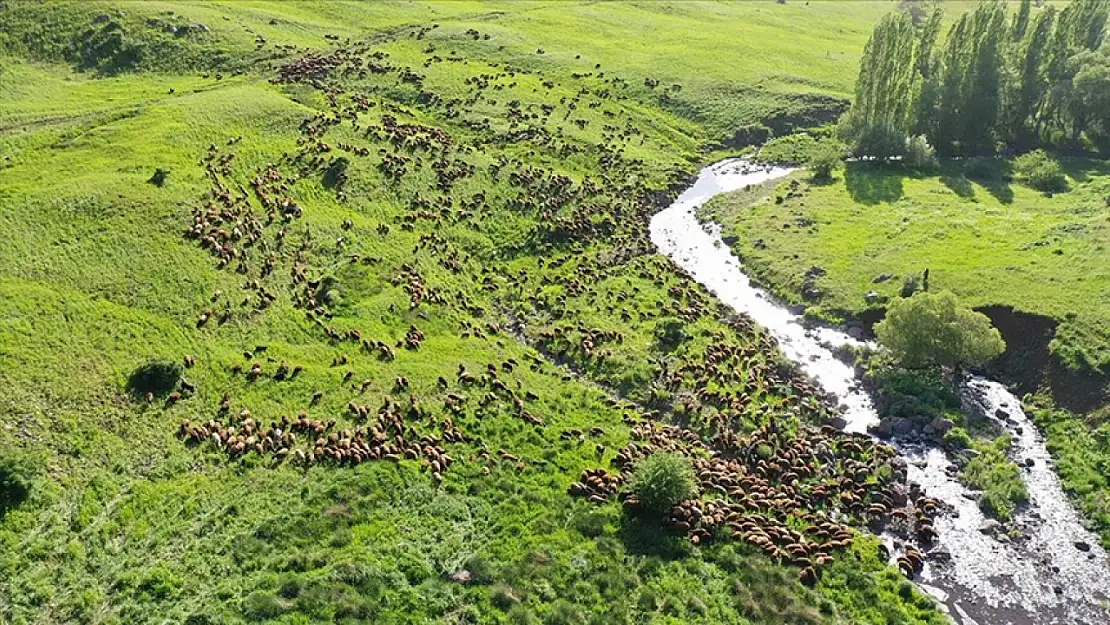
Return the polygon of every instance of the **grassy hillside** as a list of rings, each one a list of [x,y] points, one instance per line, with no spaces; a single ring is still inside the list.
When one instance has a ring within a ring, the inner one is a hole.
[[[0,621],[8,623],[274,622],[491,623],[939,623],[937,609],[878,555],[877,542],[858,529],[875,520],[866,510],[898,477],[887,449],[818,429],[832,408],[782,361],[771,339],[747,322],[726,317],[704,292],[650,251],[645,220],[726,127],[796,110],[789,94],[845,95],[855,52],[882,7],[859,5],[606,5],[208,2],[46,3],[10,1],[0,11],[0,523]],[[687,529],[623,511],[613,492],[585,499],[567,493],[589,468],[624,475],[638,458],[667,447],[698,461],[703,519]],[[183,378],[161,388],[135,376],[149,362]],[[679,346],[660,342],[656,328],[672,318],[685,330]],[[704,53],[708,44],[759,59],[745,64]],[[733,363],[733,374],[703,366],[707,358]],[[809,38],[782,43],[783,23]]]

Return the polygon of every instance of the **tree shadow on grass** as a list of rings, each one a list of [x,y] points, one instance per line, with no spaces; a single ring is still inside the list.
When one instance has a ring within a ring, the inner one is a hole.
[[[971,181],[961,174],[954,175],[946,174],[940,177],[941,182],[950,190],[962,199],[974,199],[975,193]]]
[[[658,522],[623,514],[618,535],[629,553],[647,556],[654,556],[670,560],[682,558],[690,554],[691,546],[689,541],[666,530]]]
[[[940,179],[943,184],[961,198],[969,200],[976,199],[973,182],[981,186],[993,197],[1003,204],[1010,204],[1013,200],[1013,191],[1010,184],[1013,178],[1011,165],[1008,160],[991,158],[974,158],[951,162],[945,165]]]
[[[845,164],[844,175],[846,188],[854,201],[864,204],[872,205],[885,202],[895,202],[903,196],[903,180],[905,176],[901,168],[873,163],[851,162]]]
[[[1102,176],[1110,175],[1110,160],[1104,160],[1084,158],[1060,158],[1060,164],[1066,175],[1078,183],[1083,183],[1088,181],[1091,175]]]

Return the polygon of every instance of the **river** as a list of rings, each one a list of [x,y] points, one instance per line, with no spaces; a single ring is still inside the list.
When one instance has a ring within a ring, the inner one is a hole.
[[[1002,384],[979,377],[968,377],[960,388],[966,407],[990,417],[1012,433],[1014,444],[1010,454],[1019,465],[1030,494],[1030,504],[1016,515],[1015,526],[1022,528],[1022,536],[1014,538],[991,531],[971,492],[955,479],[952,463],[943,451],[919,443],[893,442],[908,462],[908,478],[948,505],[934,523],[940,537],[928,551],[931,560],[916,582],[945,606],[953,620],[960,625],[1106,625],[1110,619],[1110,565],[1096,535],[1085,529],[1062,489],[1041,436],[1017,400]],[[729,159],[702,169],[695,183],[651,220],[651,239],[658,249],[731,308],[746,313],[775,336],[783,352],[840,401],[848,431],[863,432],[880,419],[853,368],[834,357],[833,347],[864,344],[838,329],[807,327],[802,318],[750,282],[740,262],[723,242],[715,226],[702,227],[694,211],[712,196],[788,175],[792,169],[754,165],[742,159]]]

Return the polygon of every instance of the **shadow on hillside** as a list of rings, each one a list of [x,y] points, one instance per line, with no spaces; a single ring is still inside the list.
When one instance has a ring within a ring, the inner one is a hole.
[[[944,174],[939,179],[945,186],[959,197],[965,199],[974,199],[975,194],[973,186],[969,180],[961,174],[955,175]]]
[[[857,202],[871,205],[886,202],[894,202],[902,197],[904,173],[898,168],[872,163],[850,162],[845,165],[844,173],[845,185],[852,199]]]
[[[1013,200],[1013,191],[1010,183],[1013,177],[1011,164],[1008,160],[991,158],[972,158],[961,161],[952,161],[945,164],[940,179],[943,184],[959,197],[968,200],[975,200],[975,192],[972,182],[979,185],[1002,204],[1010,204]]]
[[[1103,160],[1084,158],[1064,158],[1060,160],[1061,166],[1067,176],[1079,183],[1083,183],[1088,181],[1091,175],[1104,176],[1110,175],[1110,160]]]
[[[690,551],[690,542],[666,530],[658,522],[654,523],[626,515],[622,515],[622,521],[618,535],[628,551],[634,554],[646,556],[654,556],[666,559],[678,559],[684,557]]]

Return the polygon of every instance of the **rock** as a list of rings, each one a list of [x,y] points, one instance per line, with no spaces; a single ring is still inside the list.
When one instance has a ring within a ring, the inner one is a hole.
[[[736,244],[740,239],[734,235],[722,236],[722,242],[731,247]]]
[[[1063,591],[1062,587],[1058,586],[1054,586],[1053,591],[1054,589],[1055,594],[1059,595],[1063,595]]]
[[[884,273],[874,278],[872,282],[875,284],[880,284],[894,278],[894,274],[888,273]]]
[[[948,419],[941,417],[936,417],[928,424],[938,435],[943,436],[955,426],[954,422]]]
[[[754,248],[759,249],[765,249],[766,245],[765,241],[761,238],[754,240],[752,244]]]
[[[846,419],[839,416],[835,416],[826,421],[826,424],[830,425],[838,430],[842,430],[846,427],[847,423]]]
[[[1010,417],[1004,409],[1000,408],[995,411],[995,417],[999,419],[1006,420]]]
[[[890,489],[889,494],[894,504],[899,507],[905,506],[908,500],[908,493],[905,484],[894,484]]]
[[[196,30],[203,32],[210,32],[210,28],[202,23],[194,23],[189,25],[191,29]]]
[[[1014,428],[1014,432],[1019,436],[1023,434],[1023,428],[1020,426],[1018,426]]]
[[[1001,523],[999,521],[992,519],[987,519],[978,528],[981,533],[988,535],[992,535],[998,531],[1001,527]]]
[[[847,329],[847,334],[852,338],[858,340],[864,340],[864,332],[862,328],[858,326],[852,326]]]
[[[890,419],[885,418],[880,420],[878,424],[869,429],[873,430],[875,435],[882,438],[887,438],[891,436],[892,432],[892,424]]]
[[[910,434],[914,429],[914,423],[910,419],[902,418],[897,418],[891,425],[891,430],[894,435],[903,436]]]
[[[949,551],[942,547],[938,547],[929,551],[928,554],[929,560],[937,564],[948,564],[951,560],[951,555]]]
[[[869,304],[877,303],[886,300],[883,296],[877,292],[873,290],[867,292],[864,296],[865,301]]]
[[[1024,465],[1027,467],[1034,467],[1035,465],[1035,460],[1032,458],[1028,458],[1024,461]]]
[[[928,436],[934,436],[936,432],[934,428],[930,425],[926,425],[923,429],[923,433]]]
[[[1090,551],[1091,547],[1089,544],[1083,541],[1076,541],[1074,544],[1077,549],[1081,551],[1086,552]]]

